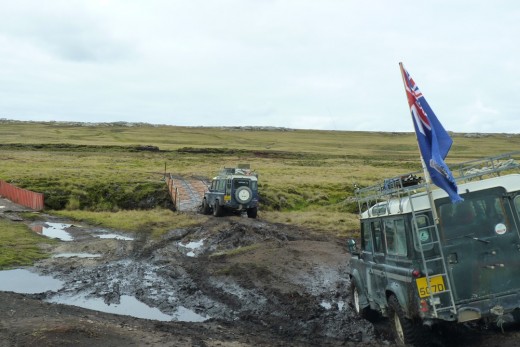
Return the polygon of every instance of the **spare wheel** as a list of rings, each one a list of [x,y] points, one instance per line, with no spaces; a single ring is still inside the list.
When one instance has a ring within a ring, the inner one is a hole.
[[[242,204],[245,204],[251,201],[252,197],[252,192],[250,188],[246,186],[240,186],[235,192],[235,197],[238,202]]]

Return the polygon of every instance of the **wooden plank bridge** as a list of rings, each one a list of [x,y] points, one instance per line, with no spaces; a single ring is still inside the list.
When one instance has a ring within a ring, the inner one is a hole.
[[[165,176],[165,181],[174,206],[174,210],[179,211],[197,211],[202,201],[204,194],[208,189],[208,183],[206,179],[199,177],[191,176],[193,177],[185,177],[168,173]]]

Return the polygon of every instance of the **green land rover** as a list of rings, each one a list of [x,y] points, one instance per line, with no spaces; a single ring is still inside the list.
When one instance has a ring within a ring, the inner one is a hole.
[[[217,176],[213,178],[209,189],[204,195],[202,203],[202,211],[205,215],[213,213],[214,216],[219,217],[223,215],[226,210],[238,213],[246,212],[249,218],[256,218],[258,209],[258,175],[250,169],[249,164],[242,164],[235,168],[224,168]]]
[[[386,180],[382,184],[357,190],[356,195],[360,211],[360,246],[353,239],[349,240],[349,271],[354,309],[361,316],[369,319],[375,316],[389,317],[397,344],[427,345],[429,328],[439,323],[458,323],[480,321],[501,325],[505,322],[520,320],[520,166],[517,162],[520,152],[460,164],[452,168],[463,202],[453,204],[443,190],[435,189],[423,183],[416,172]]]

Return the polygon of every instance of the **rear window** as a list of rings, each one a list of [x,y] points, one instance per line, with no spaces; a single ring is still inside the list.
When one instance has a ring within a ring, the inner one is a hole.
[[[239,178],[235,178],[233,181],[234,188],[236,189],[240,187],[245,186],[251,188],[252,190],[256,190],[257,188],[257,182],[249,179]]]
[[[495,190],[491,192],[483,192],[473,195],[465,195],[464,201],[455,204],[448,202],[439,206],[439,213],[441,229],[447,241],[458,239],[470,236],[477,237],[489,237],[494,235],[497,229],[501,226],[505,226],[506,230],[510,230],[510,223],[505,212],[505,208],[503,203],[502,194]]]

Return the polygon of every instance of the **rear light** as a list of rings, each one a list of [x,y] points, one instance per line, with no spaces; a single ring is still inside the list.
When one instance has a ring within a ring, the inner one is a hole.
[[[424,313],[429,311],[428,304],[426,300],[424,299],[423,298],[420,302],[420,311]]]
[[[412,272],[412,276],[415,278],[417,278],[421,277],[421,271],[416,269],[415,268]]]

